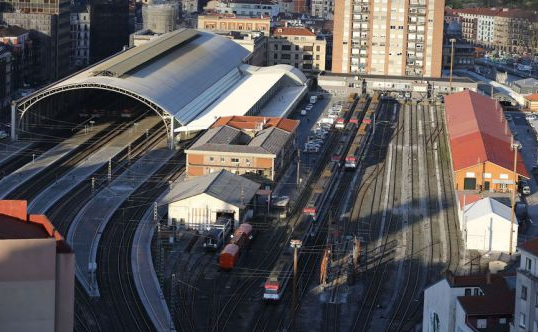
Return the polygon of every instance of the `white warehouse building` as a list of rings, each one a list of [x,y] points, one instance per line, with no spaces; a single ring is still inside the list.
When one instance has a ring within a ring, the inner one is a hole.
[[[253,201],[259,188],[260,184],[225,170],[197,177],[175,184],[165,199],[168,206],[168,224],[176,224],[191,229],[202,230],[206,229],[222,215],[232,216],[236,226],[252,215],[254,206]]]
[[[469,204],[466,204],[464,208],[460,210],[460,227],[465,246],[467,250],[475,250],[491,252],[508,252],[510,245],[511,217],[511,208],[493,199],[488,197]],[[515,252],[517,243],[518,221],[514,219],[512,246],[512,252]]]

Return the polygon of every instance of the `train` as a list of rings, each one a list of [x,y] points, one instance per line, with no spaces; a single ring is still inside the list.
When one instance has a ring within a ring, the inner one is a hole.
[[[227,271],[232,270],[235,266],[240,255],[246,248],[249,243],[253,237],[253,230],[252,225],[247,223],[243,223],[234,232],[230,241],[224,248],[221,252],[219,256],[219,267],[223,270]]]
[[[358,114],[357,119],[357,123],[360,123],[354,137],[350,147],[346,156],[344,160],[344,168],[347,170],[355,170],[358,166],[359,158],[358,156],[360,148],[363,144],[363,140],[367,135],[378,105],[379,101],[379,97],[376,92],[371,99],[367,109],[361,120],[360,118],[360,114]]]
[[[204,240],[202,246],[208,250],[217,250],[221,248],[226,241],[230,234],[232,230],[233,224],[233,218],[223,216],[218,218],[215,224],[211,225],[210,227],[204,235]]]
[[[279,258],[275,264],[273,269],[264,284],[263,299],[267,301],[279,301],[283,296],[285,290],[289,281],[292,277],[292,265],[293,259],[291,255],[287,249],[283,255]]]
[[[314,223],[317,219],[318,215],[318,207],[322,206],[327,198],[333,184],[332,178],[335,173],[338,163],[330,162],[327,166],[323,171],[321,175],[312,192],[312,194],[307,204],[303,209],[303,214],[306,215],[311,216]]]

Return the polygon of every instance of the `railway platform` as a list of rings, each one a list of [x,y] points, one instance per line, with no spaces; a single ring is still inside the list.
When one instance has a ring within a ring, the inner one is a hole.
[[[53,167],[55,163],[74,152],[81,145],[83,145],[93,138],[108,126],[108,124],[100,124],[93,127],[93,129],[87,132],[81,130],[71,137],[65,140],[44,153],[33,161],[18,169],[0,181],[0,199],[4,199],[17,188],[38,175],[48,167]]]
[[[144,307],[154,326],[158,332],[168,332],[172,324],[172,319],[155,271],[151,251],[151,243],[155,229],[155,224],[153,220],[153,216],[154,208],[150,207],[138,224],[131,249],[131,266],[136,288]],[[162,205],[159,210],[159,214],[166,212],[166,205]],[[157,201],[164,197],[166,193],[164,193]]]
[[[67,240],[77,254],[75,265],[76,277],[89,295],[93,297],[100,296],[95,273],[90,273],[89,263],[96,263],[97,257],[97,251],[101,234],[104,230],[108,222],[116,211],[128,197],[132,194],[162,166],[173,156],[175,152],[167,148],[165,139],[153,149],[135,163],[108,186],[102,190],[84,206],[74,219],[67,236]]]
[[[33,144],[30,142],[16,141],[14,142],[3,140],[7,142],[0,143],[0,168],[6,163],[21,153]]]
[[[28,210],[36,214],[44,214],[57,202],[81,183],[87,179],[123,151],[127,148],[128,144],[144,136],[146,128],[151,128],[163,120],[158,117],[146,117],[140,121],[136,127],[125,131],[119,135],[108,144],[95,153],[90,156],[80,165],[59,179],[52,185],[41,192],[29,205]]]

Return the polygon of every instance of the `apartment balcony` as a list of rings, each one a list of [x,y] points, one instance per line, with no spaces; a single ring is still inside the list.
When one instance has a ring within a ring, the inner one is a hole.
[[[354,17],[353,22],[355,23],[366,23],[370,20],[369,19],[368,17],[363,17],[361,18],[355,19]]]
[[[426,16],[426,12],[424,11],[418,11],[410,10],[408,14],[410,18],[411,17],[422,17]]]
[[[426,4],[425,2],[413,1],[409,3],[409,7],[412,8],[426,8]]]

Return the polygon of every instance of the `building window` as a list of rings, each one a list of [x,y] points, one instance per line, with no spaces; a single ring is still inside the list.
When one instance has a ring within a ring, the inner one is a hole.
[[[505,318],[500,318],[499,320],[499,324],[506,324],[507,323],[507,319]]]
[[[247,166],[250,166],[250,159],[245,159],[245,162]]]
[[[239,163],[239,158],[231,158],[231,162],[234,163]]]
[[[525,269],[529,271],[531,271],[532,265],[532,260],[530,258],[526,257],[525,262]]]
[[[214,157],[210,156],[212,157],[209,157],[209,161],[212,162],[214,162]]]
[[[299,51],[299,46],[297,45],[295,45],[295,50],[298,51]]]
[[[477,322],[477,328],[480,329],[487,328],[487,320],[485,319],[478,319]]]
[[[223,157],[221,157],[220,160],[221,163],[224,163],[225,162],[225,158]]]
[[[521,299],[526,301],[527,299],[527,287],[522,285],[521,290]]]
[[[472,289],[468,288],[466,288],[465,291],[465,296],[471,296],[472,292]]]
[[[526,315],[524,313],[520,313],[519,322],[519,326],[523,328],[527,327],[526,326]]]
[[[291,49],[291,45],[282,45],[282,51],[290,51]]]
[[[476,288],[474,290],[474,296],[478,296],[479,294],[479,290],[480,289]]]
[[[318,44],[316,47],[316,51],[319,52],[320,52],[320,47]]]

